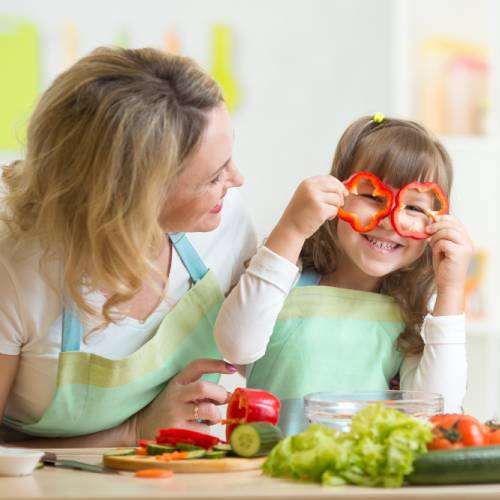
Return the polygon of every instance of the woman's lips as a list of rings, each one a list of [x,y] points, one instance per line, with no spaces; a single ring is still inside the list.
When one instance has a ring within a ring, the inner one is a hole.
[[[222,209],[223,204],[221,201],[220,203],[215,206],[215,207],[210,210],[210,213],[215,214],[219,213]]]

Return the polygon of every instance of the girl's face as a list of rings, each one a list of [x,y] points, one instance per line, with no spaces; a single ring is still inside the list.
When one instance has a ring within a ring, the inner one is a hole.
[[[349,223],[339,219],[337,233],[343,252],[339,257],[339,263],[338,268],[344,277],[350,277],[353,281],[351,287],[370,291],[377,291],[383,277],[393,272],[410,265],[422,255],[427,245],[427,240],[416,240],[399,236],[394,229],[388,216],[380,221],[374,229],[366,233],[356,232]],[[398,191],[393,188],[393,195]]]
[[[223,199],[228,189],[243,185],[243,178],[232,161],[233,131],[229,115],[225,106],[221,105],[208,112],[207,125],[203,133],[199,147],[188,159],[186,166],[170,188],[170,192],[160,212],[159,223],[164,231],[201,232],[211,231],[220,224]]]

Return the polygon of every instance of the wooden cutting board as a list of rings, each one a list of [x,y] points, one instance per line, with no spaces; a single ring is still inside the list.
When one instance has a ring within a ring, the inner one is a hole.
[[[111,456],[103,455],[103,465],[110,468],[120,470],[133,471],[145,469],[167,469],[181,473],[204,473],[241,471],[259,469],[267,457],[249,458],[227,457],[215,459],[193,459],[175,460],[167,462],[158,460],[153,456],[129,455],[131,456]]]

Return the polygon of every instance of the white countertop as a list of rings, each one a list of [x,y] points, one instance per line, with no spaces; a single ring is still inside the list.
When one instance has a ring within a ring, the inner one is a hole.
[[[77,500],[92,499],[107,500],[140,499],[146,500],[164,498],[175,500],[180,499],[219,499],[232,498],[240,500],[255,498],[259,499],[280,498],[304,499],[309,500],[317,498],[376,499],[443,499],[458,500],[465,499],[500,498],[500,484],[482,485],[427,487],[407,487],[392,489],[350,487],[328,487],[265,477],[258,471],[197,474],[184,474],[178,473],[168,479],[142,479],[134,477],[132,473],[106,474],[94,473],[46,466],[27,477],[0,477],[0,500],[54,499]],[[91,463],[99,463],[103,450],[49,450],[56,452],[60,458],[70,458]]]

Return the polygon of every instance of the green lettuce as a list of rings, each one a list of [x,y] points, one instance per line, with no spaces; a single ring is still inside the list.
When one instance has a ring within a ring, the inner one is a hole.
[[[317,482],[327,485],[351,484],[365,486],[397,487],[401,485],[405,476],[411,472],[414,459],[419,455],[426,452],[426,443],[432,440],[431,424],[394,409],[386,408],[381,402],[366,407],[353,417],[350,431],[345,433],[317,424],[311,424],[305,432],[285,438],[272,451],[263,465],[263,472],[270,476],[285,477]]]

